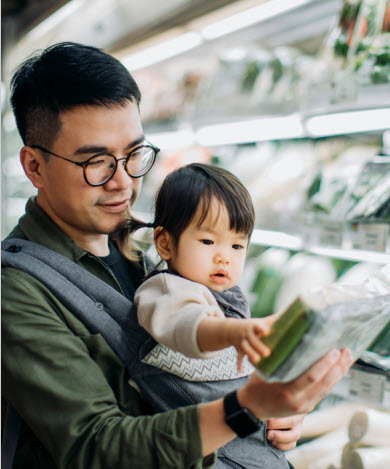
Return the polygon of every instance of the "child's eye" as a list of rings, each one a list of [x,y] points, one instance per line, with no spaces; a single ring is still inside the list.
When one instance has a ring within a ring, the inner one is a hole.
[[[213,241],[209,239],[203,239],[199,241],[202,242],[204,244],[209,245],[213,244]]]
[[[233,249],[238,250],[244,249],[244,246],[243,246],[239,244],[236,244],[232,245]]]

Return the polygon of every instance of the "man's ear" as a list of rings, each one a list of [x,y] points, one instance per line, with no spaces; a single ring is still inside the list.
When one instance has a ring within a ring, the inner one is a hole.
[[[156,248],[159,255],[163,260],[167,261],[171,259],[172,255],[173,245],[172,241],[172,237],[169,232],[167,232],[163,227],[159,226],[154,229],[154,239]]]
[[[43,184],[42,175],[43,164],[43,160],[41,155],[39,155],[38,151],[28,146],[24,146],[20,152],[20,160],[26,175],[37,189],[41,188]]]

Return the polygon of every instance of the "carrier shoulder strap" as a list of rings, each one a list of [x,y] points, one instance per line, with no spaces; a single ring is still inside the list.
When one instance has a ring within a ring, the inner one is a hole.
[[[135,315],[130,313],[134,307],[133,303],[105,282],[64,256],[41,245],[30,241],[15,239],[8,239],[2,242],[2,267],[12,267],[25,272],[37,279],[47,287],[76,317],[82,321],[92,333],[101,333],[106,340],[121,360],[127,367],[131,353],[125,329],[130,329]]]
[[[113,288],[97,277],[76,264],[64,256],[41,245],[33,242],[19,239],[8,239],[2,242],[2,267],[11,267],[25,272],[37,279],[43,284],[93,333],[100,333],[125,366],[129,365],[131,358],[135,353],[132,347],[134,337],[139,331],[134,304]],[[8,403],[7,414],[3,431],[2,456],[2,469],[11,469],[15,455],[22,419],[14,408]]]

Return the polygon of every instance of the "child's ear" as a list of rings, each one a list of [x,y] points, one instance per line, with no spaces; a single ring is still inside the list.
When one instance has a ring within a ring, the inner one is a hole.
[[[172,241],[172,237],[168,231],[164,230],[164,227],[159,226],[154,229],[154,239],[156,248],[159,255],[163,260],[168,261],[171,259],[172,255],[173,245]]]

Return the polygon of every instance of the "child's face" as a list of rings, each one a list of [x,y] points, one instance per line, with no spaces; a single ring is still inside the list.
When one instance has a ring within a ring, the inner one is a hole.
[[[199,219],[198,212],[193,220],[180,237],[177,248],[173,250],[167,265],[182,276],[188,279],[202,284],[215,291],[222,291],[230,288],[237,284],[243,270],[249,240],[246,235],[230,230],[229,225],[229,216],[225,206],[213,200],[208,214],[200,227],[196,226]]]

